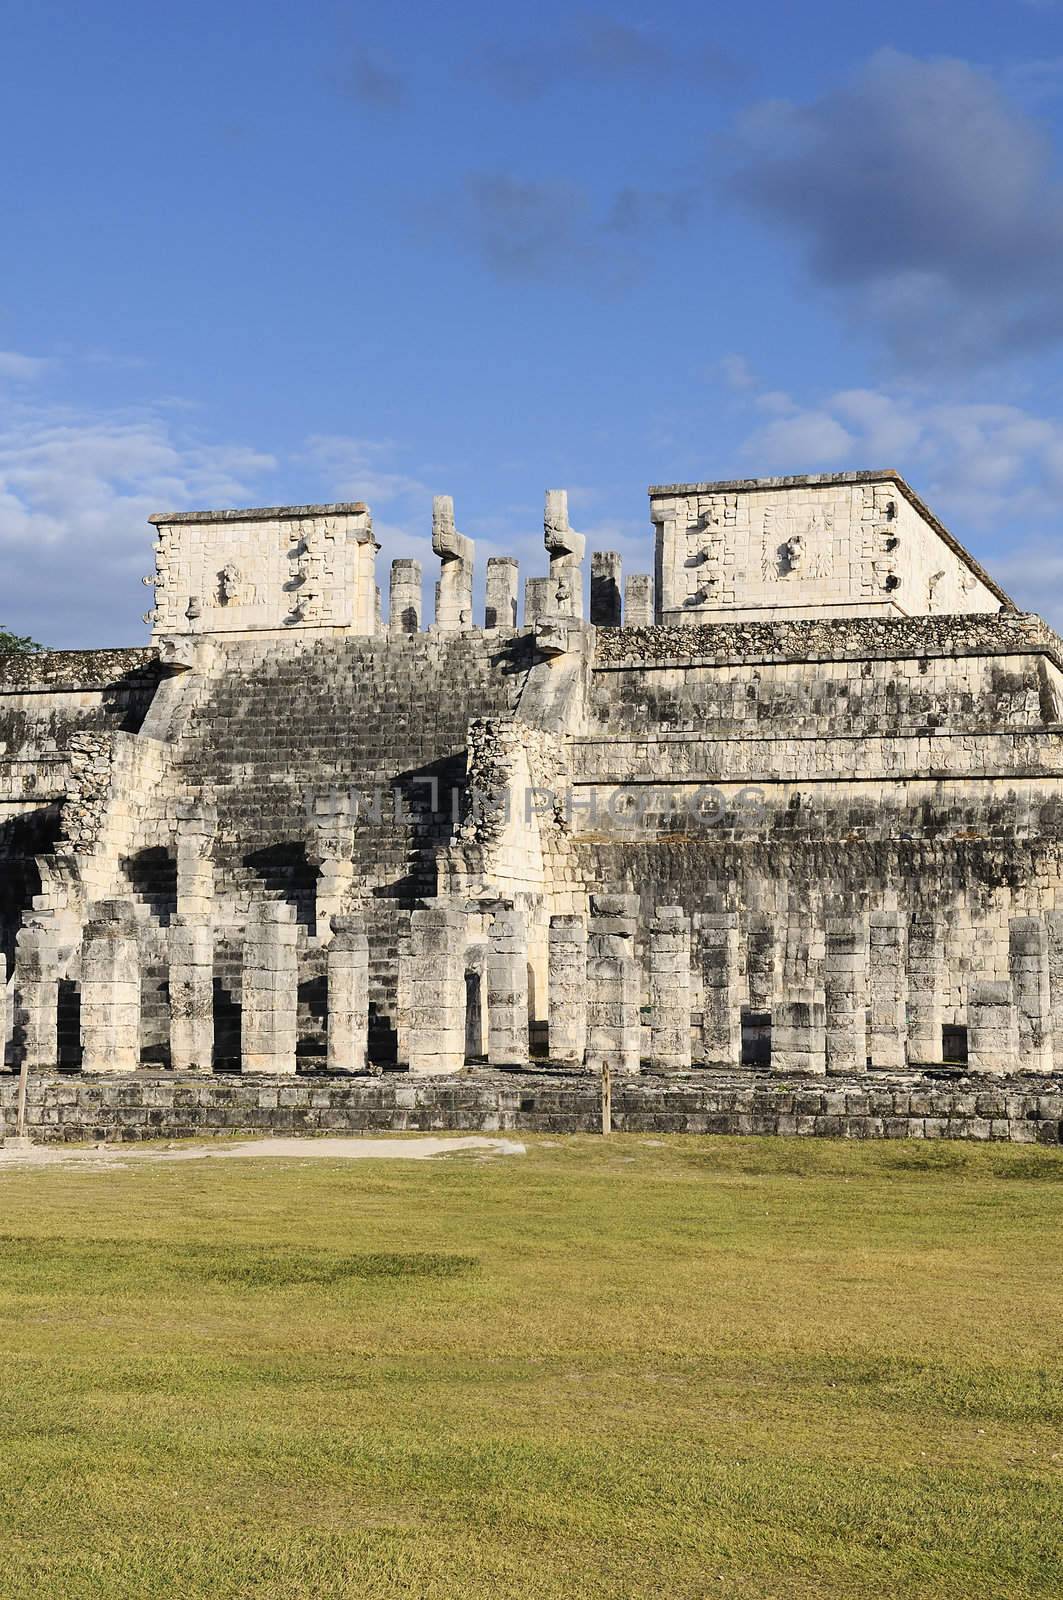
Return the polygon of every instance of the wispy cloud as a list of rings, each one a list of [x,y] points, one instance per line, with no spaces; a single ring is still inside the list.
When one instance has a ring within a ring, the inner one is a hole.
[[[336,75],[337,84],[341,91],[353,100],[372,108],[393,111],[403,107],[407,97],[407,86],[404,74],[388,59],[359,46],[352,51],[346,64]]]
[[[632,24],[603,14],[577,13],[551,31],[540,25],[534,36],[510,43],[489,43],[469,61],[468,71],[505,99],[530,102],[573,82],[588,84],[641,84],[648,93],[656,91],[662,80],[683,83],[712,80],[720,91],[745,78],[745,68],[710,40],[676,39],[650,25]]]
[[[808,103],[764,102],[745,116],[738,131],[730,187],[742,203],[801,242],[812,278],[841,295],[855,317],[880,331],[901,361],[925,368],[928,363],[962,364],[1027,352],[1063,338],[1063,192],[1051,144],[1037,123],[1005,97],[992,77],[959,60],[922,61],[889,49],[875,54],[855,80]]]
[[[37,357],[11,351],[0,351],[0,380],[10,380],[21,383],[34,381],[41,377],[53,366],[53,362],[48,358]]]

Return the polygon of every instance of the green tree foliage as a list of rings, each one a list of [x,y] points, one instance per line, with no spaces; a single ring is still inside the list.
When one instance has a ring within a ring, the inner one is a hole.
[[[44,647],[29,636],[20,636],[13,633],[4,626],[0,624],[0,653],[7,652],[34,652],[42,650]]]

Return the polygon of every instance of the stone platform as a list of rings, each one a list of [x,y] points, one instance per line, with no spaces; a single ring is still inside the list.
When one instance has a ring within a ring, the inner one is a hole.
[[[410,1131],[595,1133],[601,1129],[601,1081],[587,1074],[472,1070],[447,1078],[414,1078],[400,1071],[379,1076],[308,1075],[289,1078],[179,1074],[37,1074],[28,1088],[28,1132],[40,1142],[130,1141],[260,1133],[347,1134],[377,1131]],[[1057,1145],[1063,1129],[1063,1076],[945,1079],[885,1073],[829,1081],[748,1071],[697,1071],[684,1076],[615,1078],[612,1091],[612,1128],[618,1132],[992,1140]],[[7,1075],[0,1084],[0,1128],[8,1138],[15,1133],[17,1078]]]

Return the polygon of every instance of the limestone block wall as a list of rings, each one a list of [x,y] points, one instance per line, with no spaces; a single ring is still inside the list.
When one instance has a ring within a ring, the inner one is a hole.
[[[667,623],[741,613],[751,618],[792,615],[870,614],[996,611],[1007,599],[997,585],[972,562],[897,474],[858,473],[795,478],[659,486],[650,489],[651,518],[656,530],[656,620]]]
[[[365,635],[376,633],[375,543],[368,506],[358,503],[158,515],[149,519],[156,527],[155,605],[149,616],[155,638],[176,634],[211,634],[304,627],[335,629]]]

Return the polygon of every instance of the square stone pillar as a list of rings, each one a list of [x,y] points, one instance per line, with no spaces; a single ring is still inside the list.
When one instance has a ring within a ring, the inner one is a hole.
[[[422,625],[422,570],[420,561],[402,558],[392,561],[390,573],[389,620],[388,633],[406,635],[419,633]]]
[[[524,627],[530,627],[540,619],[554,614],[554,605],[555,586],[549,578],[530,577],[525,580]]]
[[[0,1071],[7,1060],[7,1047],[11,1032],[11,1000],[8,987],[8,969],[6,956],[0,951]]]
[[[773,1071],[781,1073],[826,1075],[826,1015],[824,1001],[814,989],[804,986],[796,988],[774,1007],[772,1016],[771,1065]]]
[[[650,929],[649,948],[650,1070],[663,1073],[687,1071],[691,1065],[691,969],[690,922],[681,907],[658,907]]]
[[[1051,911],[1045,918],[1048,942],[1048,951],[1053,1059],[1054,1066],[1063,1072],[1063,911]]]
[[[526,913],[514,907],[502,906],[495,909],[489,932],[487,977],[488,1043],[488,1062],[492,1065],[527,1065],[529,1056],[528,1005],[528,934]]]
[[[833,1075],[847,1075],[864,1072],[867,1066],[868,1034],[869,944],[867,922],[860,916],[827,919],[826,928],[826,952],[823,970],[825,997],[826,1034],[826,1071]]]
[[[630,574],[625,581],[624,590],[623,624],[629,628],[642,628],[652,626],[654,622],[653,605],[653,578],[647,574]]]
[[[622,597],[621,586],[622,562],[619,553],[611,551],[595,551],[591,557],[590,600],[590,622],[597,626],[615,628],[621,626],[622,610]]]
[[[1019,1036],[1011,982],[976,982],[969,984],[967,1013],[968,1017],[968,1071],[1003,1076],[1013,1075],[1018,1068]]]
[[[1047,925],[1038,917],[1012,917],[1009,922],[1009,968],[1017,1017],[1020,1071],[1036,1073],[1050,1073],[1053,1069],[1053,1050],[1049,941]]]
[[[550,918],[549,931],[548,1003],[549,1053],[551,1063],[577,1067],[583,1066],[587,1043],[587,959],[588,945],[586,920],[580,915],[558,915]]]
[[[763,913],[755,913],[750,917],[747,944],[747,962],[749,1006],[754,1011],[768,1012],[772,1009],[779,987],[779,945],[773,920]]]
[[[619,1074],[637,1074],[640,1068],[641,1049],[640,1028],[640,981],[635,955],[635,938],[638,922],[638,896],[598,894],[592,897],[587,969],[588,993],[588,1028],[587,1065],[596,1072],[606,1065]]]
[[[908,998],[907,1003],[908,1065],[939,1064],[943,1055],[942,1027],[945,981],[946,975],[943,920],[938,916],[919,914],[910,923],[908,945]]]
[[[327,1067],[330,1072],[365,1072],[367,1067],[369,980],[369,950],[363,921],[360,916],[337,916],[332,917],[332,936],[327,951]]]
[[[136,1071],[140,1062],[140,1018],[141,976],[135,921],[131,908],[119,901],[98,902],[84,930],[81,958],[81,1016],[82,1070],[87,1073],[116,1073]]]
[[[703,996],[700,1058],[705,1064],[733,1068],[741,1065],[742,1053],[741,1017],[742,997],[741,948],[738,915],[731,913],[711,913],[702,916],[700,931],[700,964]]]
[[[486,570],[485,628],[516,629],[517,623],[519,572],[518,561],[511,556],[489,557]]]
[[[14,987],[15,991],[14,1012],[15,1055],[20,1065],[23,1061],[31,1072],[54,1068],[58,1062],[58,998],[60,943],[58,929],[41,921],[23,925],[16,937]]]
[[[213,806],[197,801],[182,807],[183,814],[178,820],[176,850],[177,884],[177,911],[180,916],[204,919],[212,919],[214,896],[214,868],[212,860],[212,850],[217,828],[217,813]]]
[[[179,916],[173,920],[169,929],[169,971],[170,1035],[171,1065],[174,1071],[211,1072],[213,1063],[214,1039],[214,938],[212,925],[203,919]]]
[[[889,911],[872,912],[870,923],[869,977],[870,999],[868,1049],[873,1069],[903,1071],[907,1057],[907,922],[900,913]]]
[[[297,927],[292,907],[284,902],[265,901],[255,907],[245,930],[242,972],[242,1070],[247,1074],[295,1075],[296,1055],[298,1023],[298,974]]]
[[[406,974],[402,986],[403,999],[408,1009],[405,1031],[411,1074],[427,1076],[460,1072],[465,1062],[465,970],[466,918],[464,912],[450,906],[433,906],[415,910],[411,917],[409,953],[406,959]]]

